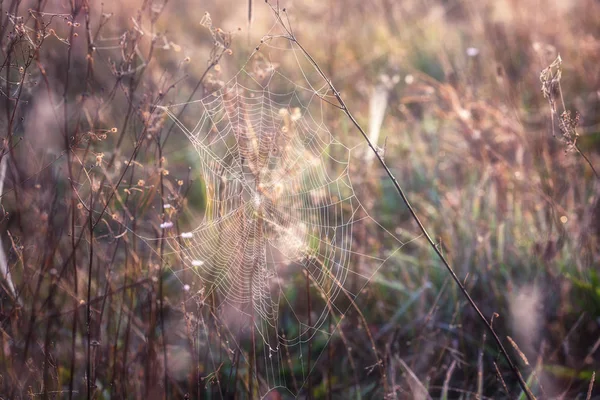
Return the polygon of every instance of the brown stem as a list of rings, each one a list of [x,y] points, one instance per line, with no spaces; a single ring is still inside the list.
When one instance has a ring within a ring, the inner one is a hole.
[[[430,246],[434,251],[447,270],[465,298],[492,336],[505,360],[508,364],[512,372],[517,379],[523,391],[529,400],[536,399],[527,385],[515,363],[513,362],[497,334],[476,304],[437,245],[435,243],[416,213],[407,196],[383,159],[372,143],[367,134],[356,120],[341,97],[340,93],[335,88],[331,80],[329,80],[318,64],[299,42],[293,34],[291,28],[288,27],[281,17],[281,12],[286,16],[286,20],[289,25],[289,21],[285,8],[280,11],[268,3],[275,15],[279,23],[288,34],[287,39],[298,47],[304,55],[313,66],[319,75],[324,79],[338,102],[341,109],[351,122],[358,130],[374,154],[379,163],[384,170],[394,186],[394,187],[411,214],[412,219],[416,222],[421,232],[426,238]]]

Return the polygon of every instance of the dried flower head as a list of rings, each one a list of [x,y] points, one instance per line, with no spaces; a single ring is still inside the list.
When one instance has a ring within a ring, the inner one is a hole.
[[[541,90],[544,96],[550,103],[554,111],[556,111],[555,106],[555,101],[558,96],[560,92],[560,82],[562,74],[562,68],[561,70],[562,60],[560,54],[548,67],[544,68],[540,74],[540,80],[542,85]]]
[[[571,111],[563,111],[559,119],[559,128],[561,132],[561,138],[567,143],[570,148],[575,146],[578,136],[576,129],[580,122],[580,114],[576,111],[572,117]]]

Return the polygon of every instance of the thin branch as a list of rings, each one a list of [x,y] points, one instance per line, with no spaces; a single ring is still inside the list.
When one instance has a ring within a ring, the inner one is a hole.
[[[497,334],[476,304],[438,247],[435,243],[416,213],[405,193],[364,130],[356,120],[346,105],[340,94],[335,88],[332,82],[325,74],[318,64],[303,46],[299,42],[285,23],[281,17],[281,13],[287,16],[285,8],[280,11],[274,7],[267,1],[279,23],[288,35],[287,39],[298,47],[304,55],[313,66],[317,72],[325,81],[333,93],[345,115],[349,118],[352,123],[359,131],[392,182],[397,192],[408,209],[413,219],[417,224],[420,230],[425,237],[430,245],[444,265],[473,310],[475,311],[479,318],[493,337],[501,353],[505,359],[514,375],[518,380],[519,384],[529,400],[535,399],[535,397],[527,385],[515,363],[513,362]]]
[[[586,395],[586,400],[590,400],[592,395],[592,392],[595,380],[595,371],[594,371],[591,378],[588,388],[587,397]]]
[[[597,180],[600,180],[600,175],[595,168],[587,156],[582,152],[577,144],[575,144],[575,149],[584,159],[590,167]]]

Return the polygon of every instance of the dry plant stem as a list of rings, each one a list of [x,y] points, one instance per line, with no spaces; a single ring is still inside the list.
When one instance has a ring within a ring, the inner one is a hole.
[[[596,169],[595,169],[593,165],[587,156],[582,152],[577,144],[575,144],[575,149],[587,163],[590,167],[594,175],[597,180],[600,180],[600,176]]]
[[[453,360],[450,366],[447,371],[442,390],[442,399],[448,399],[448,395],[450,382],[452,375],[456,367],[457,361]]]
[[[160,324],[162,336],[162,347],[164,370],[163,377],[164,393],[166,398],[168,394],[168,379],[167,366],[168,364],[166,334],[165,328],[164,297],[163,266],[165,239],[164,234],[165,230],[161,228],[159,240],[159,259],[160,261],[158,273],[159,287],[159,304],[160,308],[159,312],[160,318]],[[164,179],[163,170],[163,151],[159,133],[157,140],[157,147],[160,179],[160,192],[161,210],[164,215],[165,206]],[[163,214],[163,223],[165,222],[165,218]]]
[[[91,305],[92,275],[93,265],[93,242],[94,238],[93,217],[92,211],[93,209],[93,196],[90,192],[90,210],[88,213],[88,220],[89,238],[90,242],[89,251],[88,279],[87,286],[86,317],[87,350],[86,353],[86,372],[87,400],[91,399],[92,384],[91,373],[91,312],[92,314]]]
[[[496,362],[493,362],[494,367],[497,375],[498,380],[500,381],[504,390],[509,398],[512,398],[509,391],[507,386],[502,376],[498,366]]]
[[[480,399],[483,397],[483,364],[484,348],[486,339],[486,335],[484,332],[481,346],[479,350],[478,357],[478,362],[477,385],[477,398]]]
[[[595,370],[592,375],[588,389],[586,400],[590,400],[592,395],[593,385],[594,387],[595,375]]]
[[[319,75],[325,80],[339,104],[342,111],[359,131],[381,165],[408,209],[413,219],[417,224],[419,229],[426,238],[429,244],[444,265],[466,299],[472,308],[486,327],[494,339],[499,349],[528,399],[535,399],[522,376],[517,366],[512,360],[503,345],[499,337],[481,311],[473,300],[447,260],[433,240],[415,211],[405,193],[379,153],[375,148],[368,136],[354,117],[341,97],[340,93],[336,90],[331,80],[329,80],[318,64],[297,40],[292,31],[284,21],[281,16],[281,11],[287,16],[286,10],[273,7],[270,3],[268,3],[275,15],[279,23],[288,34],[287,39],[298,47],[304,55],[314,67]]]
[[[248,0],[248,17],[247,15],[248,21],[248,27],[247,25],[248,31],[248,41],[250,41],[250,34],[253,16],[253,7],[252,0]]]
[[[577,152],[581,155],[590,167],[592,170],[597,180],[600,180],[600,176],[589,159],[580,149],[576,142],[574,142],[574,147]],[[561,84],[559,78],[558,83],[558,89],[560,97],[560,100],[563,108],[563,112],[567,110],[565,102]],[[551,104],[551,108],[553,112],[553,113],[558,115],[556,110],[552,103]]]
[[[69,129],[68,106],[69,82],[72,53],[72,48],[71,44],[68,49],[67,58],[67,67],[65,73],[65,81],[63,95],[64,136],[68,173],[72,191],[70,198],[70,223],[71,249],[73,253],[72,266],[75,292],[74,305],[77,305],[78,290],[77,271],[77,256],[75,240],[76,232],[76,190],[72,183],[74,178]],[[72,398],[74,385],[76,336],[77,328],[77,317],[75,313],[74,314],[71,331],[72,335],[71,347],[73,354],[70,365],[69,392],[69,398]],[[90,320],[91,310],[88,309],[86,314],[88,339],[86,356],[87,370],[87,398],[90,398]],[[92,242],[93,238],[90,239],[90,268],[88,276],[88,307],[91,294],[89,288],[91,283],[92,251]],[[71,2],[71,17],[74,22],[80,9],[76,9],[74,2]],[[70,44],[73,40],[75,30],[75,26],[72,23],[69,35]],[[77,135],[77,127],[72,135],[75,142]],[[41,2],[38,2],[38,13],[41,12]],[[86,17],[89,17],[89,10],[86,6]],[[88,215],[91,219],[91,211],[88,211]]]

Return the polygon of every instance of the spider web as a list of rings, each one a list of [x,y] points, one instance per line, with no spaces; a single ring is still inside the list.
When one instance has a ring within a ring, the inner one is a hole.
[[[271,52],[255,51],[243,68],[227,83],[213,81],[216,90],[200,100],[161,108],[186,135],[196,151],[207,200],[203,218],[198,227],[169,241],[183,268],[172,268],[183,283],[192,277],[201,281],[202,306],[209,304],[215,321],[214,327],[202,320],[197,345],[207,349],[212,365],[222,376],[245,373],[251,377],[244,390],[255,391],[263,397],[278,387],[296,397],[301,393],[308,377],[360,292],[378,269],[405,244],[370,217],[359,199],[351,177],[355,155],[365,153],[337,140],[324,122],[326,111],[338,111],[330,105],[335,101],[326,84],[311,84],[310,69],[297,50],[284,38],[278,47],[273,40],[262,47],[291,57],[297,66],[298,77],[284,75],[280,66],[270,61]],[[386,250],[374,251],[364,248],[370,236]],[[200,118],[190,124],[177,114],[185,106],[187,115]],[[225,383],[214,377],[219,386]]]

